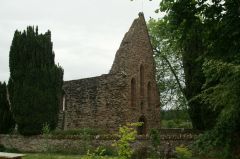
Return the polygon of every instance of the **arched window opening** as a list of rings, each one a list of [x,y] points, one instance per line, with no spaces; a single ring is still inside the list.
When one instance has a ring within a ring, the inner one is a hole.
[[[145,117],[143,116],[141,116],[138,121],[139,122],[141,122],[143,124],[137,128],[138,135],[145,135],[147,131],[147,122]]]
[[[143,98],[144,94],[144,68],[142,64],[140,67],[140,94]]]
[[[144,105],[142,100],[140,106],[142,112],[144,109]]]
[[[131,105],[132,107],[136,106],[136,82],[135,78],[132,78],[131,83]]]
[[[63,103],[62,110],[63,111],[65,111],[65,102],[66,104],[65,93],[63,96],[63,101],[62,105]]]
[[[152,91],[151,84],[152,83],[148,82],[147,91],[147,99],[148,107],[151,107],[152,99]]]

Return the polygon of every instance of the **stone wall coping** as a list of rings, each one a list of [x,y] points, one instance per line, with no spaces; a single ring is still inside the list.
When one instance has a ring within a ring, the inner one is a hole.
[[[178,133],[184,134],[185,133],[196,134],[200,134],[203,132],[201,131],[188,128],[162,128],[157,131],[161,134],[163,134],[167,133],[168,134],[173,133],[177,133],[180,134]]]

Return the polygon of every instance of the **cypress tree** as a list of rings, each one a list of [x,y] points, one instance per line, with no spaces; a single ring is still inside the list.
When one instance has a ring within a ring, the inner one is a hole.
[[[0,133],[5,134],[9,133],[14,129],[15,123],[13,119],[12,113],[11,112],[9,103],[7,99],[7,89],[5,81],[4,83],[2,83],[0,81]]]
[[[63,84],[63,69],[59,66],[55,65],[54,59],[55,57],[53,50],[53,45],[51,41],[51,33],[52,32],[48,31],[44,34],[38,34],[38,28],[34,29],[35,28],[30,26],[22,32],[16,30],[13,38],[12,43],[10,50],[9,60],[10,74],[9,84],[10,100],[12,105],[13,113],[15,117],[16,122],[18,125],[18,130],[21,134],[26,135],[33,135],[42,133],[42,128],[44,124],[49,124],[50,129],[54,129],[57,125],[58,113],[60,101],[62,84]]]

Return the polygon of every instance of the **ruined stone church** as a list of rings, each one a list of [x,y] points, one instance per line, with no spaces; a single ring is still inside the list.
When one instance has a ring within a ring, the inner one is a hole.
[[[65,81],[63,87],[64,92],[62,106],[59,115],[59,127],[64,130],[82,128],[86,128],[101,129],[108,133],[115,132],[120,126],[130,122],[143,122],[144,124],[137,129],[139,134],[147,134],[151,128],[160,128],[160,103],[159,94],[155,77],[155,67],[153,55],[153,50],[150,41],[146,24],[143,13],[139,13],[139,17],[135,19],[129,30],[125,35],[117,52],[111,69],[109,73],[96,77],[81,79],[77,80]]]

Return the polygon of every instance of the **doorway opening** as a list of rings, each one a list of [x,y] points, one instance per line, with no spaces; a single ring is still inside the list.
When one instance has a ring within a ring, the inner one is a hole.
[[[138,127],[138,135],[146,135],[147,131],[146,127],[147,129],[147,123],[146,119],[144,115],[143,115],[139,118],[138,122],[141,122],[142,124],[142,125]]]

